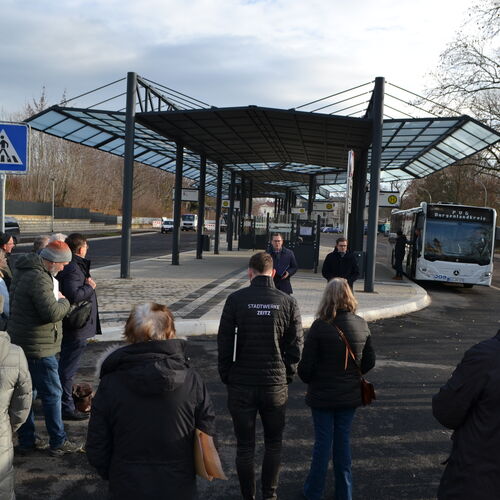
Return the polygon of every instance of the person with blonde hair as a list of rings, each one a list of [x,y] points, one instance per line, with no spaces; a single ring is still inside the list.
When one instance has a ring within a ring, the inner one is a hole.
[[[173,314],[166,306],[154,303],[145,303],[135,307],[127,320],[123,336],[128,344],[111,352],[98,367],[100,378],[99,387],[93,400],[87,438],[86,449],[88,460],[102,478],[109,481],[110,498],[124,500],[157,500],[161,499],[186,500],[196,498],[196,487],[194,457],[195,428],[212,436],[214,432],[214,411],[205,385],[199,374],[188,365],[185,353],[186,341],[176,338]]]
[[[311,407],[314,427],[315,439],[310,470],[303,488],[304,497],[310,500],[318,500],[322,497],[330,458],[332,458],[335,482],[335,500],[352,500],[352,483],[350,437],[350,431],[356,408],[362,405],[360,386],[360,369],[363,374],[369,371],[375,364],[375,355],[368,326],[365,320],[355,314],[357,303],[346,278],[333,278],[326,286],[318,310],[316,319],[313,323],[306,338],[301,360],[298,367],[298,375],[307,385],[306,404]],[[356,362],[348,355],[347,347],[342,338],[343,333],[355,356]]]

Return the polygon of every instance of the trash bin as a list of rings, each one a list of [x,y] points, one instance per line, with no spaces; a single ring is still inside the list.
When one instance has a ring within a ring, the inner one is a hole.
[[[365,277],[366,257],[366,253],[363,251],[353,251],[354,255],[356,259],[356,261],[358,265],[360,276],[359,274],[359,279],[363,279]]]
[[[210,236],[208,235],[202,235],[202,250],[205,251],[210,251]]]

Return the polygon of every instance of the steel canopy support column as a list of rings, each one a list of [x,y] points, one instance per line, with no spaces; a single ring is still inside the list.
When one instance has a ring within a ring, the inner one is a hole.
[[[376,258],[376,244],[378,213],[379,190],[381,161],[383,118],[384,94],[384,84],[385,82],[383,77],[376,77],[373,95],[373,104],[371,116],[373,122],[372,137],[372,150],[370,170],[370,192],[367,243],[367,249],[366,270],[364,292],[374,292],[374,285]]]
[[[130,71],[127,75],[126,113],[125,134],[124,169],[123,180],[122,211],[121,261],[121,268],[120,277],[125,279],[130,278],[131,238],[132,207],[133,199],[133,182],[134,160],[135,111],[135,104],[137,85],[137,74]]]
[[[311,219],[312,215],[313,208],[313,204],[315,197],[315,177],[314,175],[310,175],[309,180],[309,188],[308,201],[308,205],[307,209],[308,219]]]
[[[229,205],[227,227],[228,238],[227,243],[227,250],[232,252],[233,240],[233,231],[234,223],[233,225],[234,211],[235,185],[236,173],[233,170],[231,173],[231,177],[229,189]]]
[[[222,193],[223,171],[223,167],[222,163],[218,163],[217,183],[216,196],[215,232],[214,251],[215,255],[219,254],[220,225],[221,216],[222,208]],[[227,225],[226,230],[227,232]]]
[[[363,251],[364,219],[364,213],[366,197],[367,163],[367,155],[368,151],[364,150],[360,155],[355,157],[355,164],[353,178],[352,203],[352,212],[349,221],[348,235],[350,250],[355,251]]]
[[[241,176],[240,207],[239,212],[243,218],[246,214],[246,209],[247,185],[246,180],[244,176]]]
[[[203,231],[205,219],[205,195],[206,173],[206,156],[201,154],[200,159],[200,177],[199,181],[198,202],[198,215],[197,238],[197,246],[196,259],[202,259],[203,245]]]
[[[183,166],[183,147],[182,143],[178,142],[176,144],[176,166],[174,194],[174,224],[172,238],[172,265],[179,265],[180,232],[181,213],[181,205]]]
[[[250,179],[249,182],[248,204],[248,216],[250,216],[252,215],[253,195],[253,180]]]

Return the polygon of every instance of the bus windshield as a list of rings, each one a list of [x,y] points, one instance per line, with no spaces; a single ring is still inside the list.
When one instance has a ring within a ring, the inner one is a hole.
[[[194,221],[195,215],[191,214],[184,214],[186,215],[182,215],[182,220],[185,221]]]
[[[479,264],[480,265],[488,265],[491,260],[491,252],[493,233],[493,229],[492,225],[478,222],[462,222],[442,220],[428,219],[426,225],[424,251],[424,258],[431,261],[448,261]]]

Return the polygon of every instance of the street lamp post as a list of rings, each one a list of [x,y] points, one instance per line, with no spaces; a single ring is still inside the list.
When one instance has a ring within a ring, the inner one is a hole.
[[[485,184],[480,180],[476,178],[475,180],[480,184],[481,184],[484,190],[484,207],[488,206],[487,205],[487,190]]]
[[[422,187],[420,187],[418,188],[424,191],[428,194],[429,198],[429,203],[432,203],[432,198],[430,192],[426,189]]]
[[[54,228],[55,208],[55,178],[51,176],[52,188],[52,195],[51,214],[51,232],[54,233]]]

